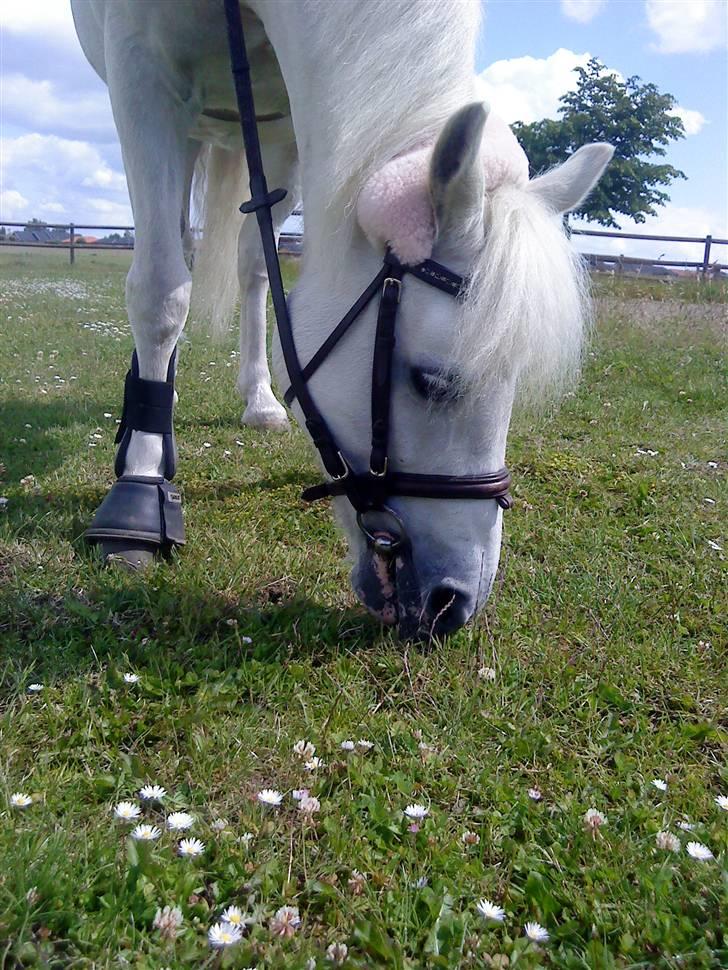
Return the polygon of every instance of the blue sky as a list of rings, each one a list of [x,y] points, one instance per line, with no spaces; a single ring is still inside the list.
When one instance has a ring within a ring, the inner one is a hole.
[[[728,111],[728,0],[488,0],[477,66],[493,109],[510,121],[556,117],[558,98],[574,82],[573,68],[593,55],[624,77],[635,74],[677,97],[689,135],[669,149],[667,161],[686,172],[689,180],[672,184],[670,204],[641,229],[664,234],[728,236]],[[132,222],[121,161],[105,87],[86,62],[76,41],[66,0],[4,0],[0,6],[2,73],[0,80],[0,219],[38,218],[126,224]],[[695,248],[674,244],[599,242],[599,250],[656,254],[669,248],[676,258],[699,258]]]

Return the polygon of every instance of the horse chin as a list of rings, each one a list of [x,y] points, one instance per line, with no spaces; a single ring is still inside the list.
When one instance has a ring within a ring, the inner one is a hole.
[[[360,558],[352,573],[352,587],[369,613],[386,626],[397,627],[400,638],[418,640],[428,639],[427,631],[423,626],[423,614],[420,588],[411,557],[407,555],[393,558],[386,558],[367,550]]]

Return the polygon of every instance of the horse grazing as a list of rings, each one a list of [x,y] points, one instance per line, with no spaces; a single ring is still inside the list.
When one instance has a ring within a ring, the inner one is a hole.
[[[559,167],[529,182],[527,159],[507,125],[479,101],[474,62],[480,4],[458,0],[243,0],[241,6],[263,159],[270,183],[288,189],[287,199],[272,209],[277,232],[301,191],[307,219],[303,268],[288,302],[299,360],[308,361],[388,258],[401,270],[395,291],[385,279],[385,294],[397,315],[396,347],[387,357],[387,449],[382,476],[467,482],[484,471],[502,469],[514,395],[539,400],[574,377],[589,311],[584,271],[564,232],[561,215],[578,205],[599,179],[613,152],[605,143],[585,146]],[[247,175],[220,0],[72,0],[77,32],[89,61],[108,85],[125,164],[136,229],[136,245],[125,293],[136,349],[127,385],[116,466],[117,481],[98,511],[88,535],[111,557],[136,565],[184,540],[179,494],[170,483],[176,460],[172,427],[175,351],[192,300],[190,202],[193,180],[205,232],[195,260],[195,294],[199,312],[225,327],[241,287],[241,364],[239,388],[246,401],[243,422],[263,428],[284,427],[288,418],[272,392],[266,353],[265,308],[268,284],[256,220],[235,213]],[[413,489],[387,494],[384,519],[363,527],[356,501],[332,488],[337,515],[349,541],[353,588],[369,611],[407,636],[445,635],[467,622],[485,602],[497,571],[504,501],[473,500],[455,489],[439,498]],[[377,309],[372,301],[306,385],[338,446],[344,473],[334,477],[371,481],[369,442]],[[465,281],[456,298],[436,287],[438,271],[416,272],[439,264],[443,273]],[[278,339],[273,344],[274,370],[281,388],[289,384]],[[322,449],[320,438],[295,399],[291,410]],[[390,535],[400,527],[407,541]]]

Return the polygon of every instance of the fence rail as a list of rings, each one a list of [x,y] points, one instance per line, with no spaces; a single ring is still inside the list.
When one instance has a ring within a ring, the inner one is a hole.
[[[728,246],[728,239],[714,237],[710,234],[704,237],[672,236],[616,231],[573,228],[571,234],[580,236],[694,244],[703,246],[703,258],[696,261],[656,259],[610,254],[582,253],[594,268],[599,269],[599,264],[612,264],[618,273],[628,266],[678,268],[692,268],[698,270],[705,279],[712,271],[720,273],[728,270],[728,263],[710,262],[711,248],[717,245]],[[130,250],[134,248],[133,243],[80,242],[77,230],[101,230],[116,232],[134,232],[134,226],[121,226],[71,223],[55,223],[33,224],[25,222],[12,222],[0,221],[0,227],[17,228],[24,230],[66,230],[69,235],[68,240],[46,241],[14,240],[0,237],[0,246],[15,246],[62,249],[69,249],[70,264],[75,263],[75,252],[79,248],[86,250]],[[297,237],[297,233],[287,233],[280,238],[290,240]],[[300,246],[288,246],[286,251],[296,253],[300,251]],[[292,215],[302,215],[299,210]]]

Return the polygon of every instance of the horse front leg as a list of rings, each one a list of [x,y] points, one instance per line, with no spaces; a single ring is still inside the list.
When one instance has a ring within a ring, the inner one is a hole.
[[[169,79],[160,75],[151,52],[143,58],[135,48],[133,62],[125,56],[121,44],[107,57],[108,79],[113,111],[120,139],[134,217],[136,234],[133,261],[126,282],[126,305],[136,347],[126,382],[115,469],[117,480],[102,503],[85,537],[101,546],[106,558],[136,568],[148,563],[157,552],[166,553],[185,542],[180,495],[170,482],[176,471],[176,450],[172,421],[177,342],[188,314],[192,279],[185,258],[180,222],[185,209],[184,192],[188,183],[190,148],[187,138],[195,108],[176,95]]]
[[[267,355],[267,327],[266,306],[269,285],[257,221],[251,216],[247,216],[241,228],[238,250],[238,271],[241,293],[240,328],[240,367],[237,387],[246,404],[242,419],[242,424],[266,430],[286,430],[289,426],[286,411],[273,394]],[[297,154],[289,119],[280,122],[268,123],[263,133],[266,138],[263,150],[267,178],[271,188],[285,188],[289,194],[273,208],[272,213],[277,241],[281,227],[292,211],[296,203],[298,169]],[[286,126],[275,138],[266,130],[274,125]]]

